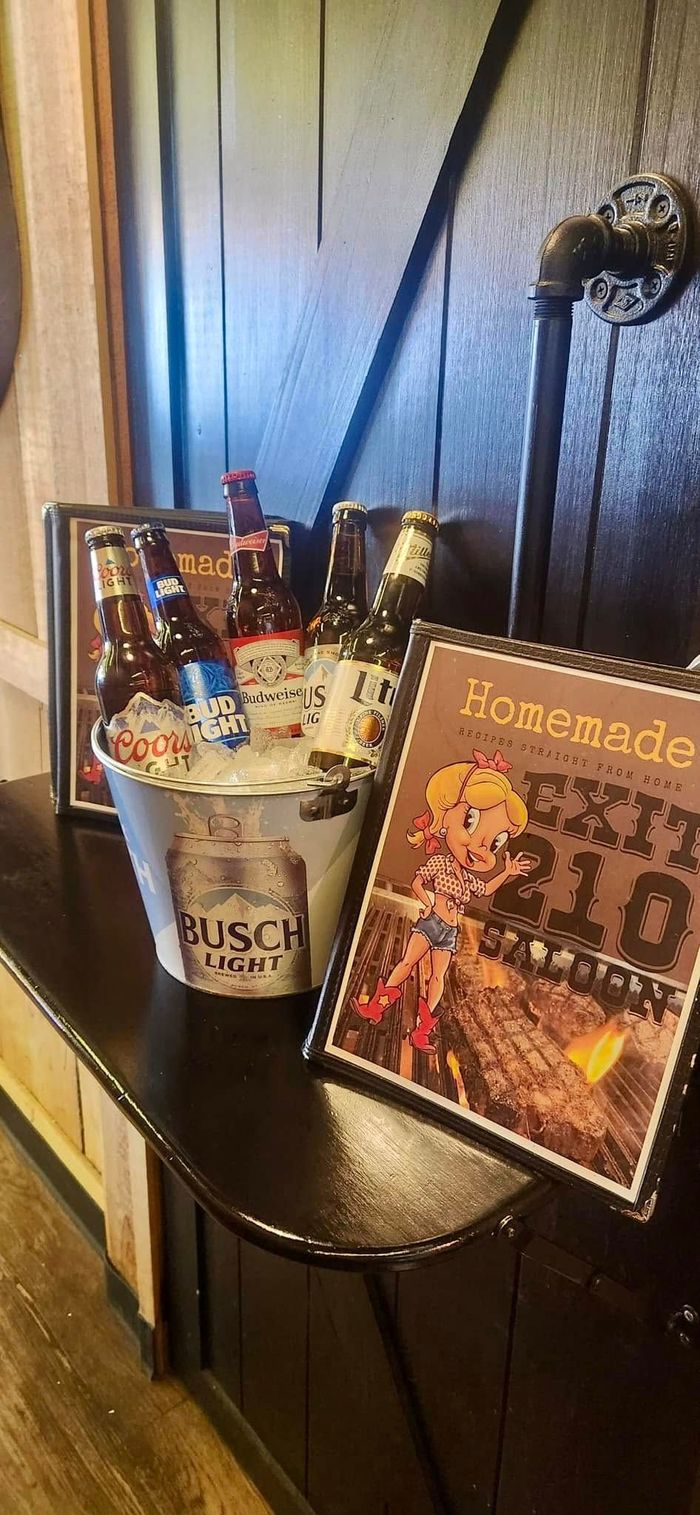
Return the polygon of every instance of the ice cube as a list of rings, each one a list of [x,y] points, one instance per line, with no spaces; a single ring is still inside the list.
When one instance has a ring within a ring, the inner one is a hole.
[[[194,783],[216,786],[223,784],[260,784],[299,780],[306,777],[319,778],[319,771],[310,765],[309,758],[314,746],[313,738],[288,738],[273,740],[263,746],[246,745],[233,751],[214,744],[203,744],[195,748],[190,759],[188,778]]]

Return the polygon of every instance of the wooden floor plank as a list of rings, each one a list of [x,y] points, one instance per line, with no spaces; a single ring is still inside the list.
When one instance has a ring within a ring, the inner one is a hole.
[[[265,1515],[267,1507],[209,1423],[176,1380],[149,1383],[138,1367],[134,1345],[105,1302],[101,1260],[0,1129],[0,1358],[3,1380],[0,1398],[0,1480],[3,1515],[189,1515]]]

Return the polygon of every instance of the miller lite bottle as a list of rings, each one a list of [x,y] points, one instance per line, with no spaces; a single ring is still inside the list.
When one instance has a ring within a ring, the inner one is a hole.
[[[376,767],[385,736],[397,683],[413,620],[425,588],[438,524],[434,514],[413,509],[402,516],[400,532],[387,562],[372,608],[365,622],[343,640],[335,673],[319,730],[317,745],[309,759],[313,765],[326,771],[335,765]]]
[[[233,585],[226,609],[230,651],[252,739],[265,734],[276,737],[297,736],[301,734],[304,636],[300,609],[292,592],[280,577],[257,491],[254,471],[244,470],[226,473],[221,477],[228,508],[233,577]]]
[[[216,743],[234,750],[249,741],[249,735],[241,697],[227,652],[222,641],[197,613],[171,548],[163,524],[148,522],[131,531],[131,536],[141,560],[147,592],[157,627],[156,638],[158,645],[175,667],[190,737],[193,743]]]
[[[321,606],[307,627],[302,726],[303,736],[313,736],[319,726],[329,687],[339,657],[341,637],[354,630],[367,618],[367,599],[365,545],[367,510],[362,504],[342,501],[336,504],[332,511],[333,529],[328,570]]]
[[[85,537],[90,553],[95,597],[101,624],[103,651],[96,672],[95,686],[109,750],[116,761],[163,777],[186,767],[191,747],[174,669],[151,637],[146,612],[134,582],[123,533],[113,526],[89,529]]]

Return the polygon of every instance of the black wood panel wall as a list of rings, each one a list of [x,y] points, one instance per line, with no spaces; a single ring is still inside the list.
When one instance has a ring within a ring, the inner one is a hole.
[[[699,194],[695,76],[700,49],[698,0],[600,0],[593,25],[586,8],[555,1],[437,0],[113,0],[110,13],[136,498],[141,505],[213,507],[222,466],[258,466],[262,499],[324,532],[330,495],[357,494],[373,511],[375,575],[402,506],[434,503],[443,522],[432,600],[443,619],[483,631],[502,629],[508,586],[530,329],[525,291],[539,240],[562,215],[592,206],[610,185],[642,165],[672,172]],[[694,284],[673,312],[649,328],[613,332],[582,307],[577,311],[552,559],[547,630],[550,640],[658,660],[685,662],[697,646],[695,567],[698,555],[697,361],[700,309]],[[294,418],[299,450],[315,457],[300,495],[292,442],[285,456],[283,411]],[[334,470],[314,454],[320,429],[333,438]],[[323,360],[304,367],[307,346]],[[445,75],[456,51],[462,72]],[[397,293],[385,322],[392,279]]]
[[[507,600],[530,334],[526,291],[539,241],[563,215],[589,208],[618,181],[642,166],[676,175],[700,203],[699,124],[700,0],[600,0],[595,7],[545,0],[112,0],[109,7],[136,503],[215,508],[223,465],[257,467],[263,503],[299,520],[305,608],[313,608],[333,498],[358,497],[370,507],[371,569],[375,579],[403,508],[433,504],[442,521],[429,609],[434,618],[481,631],[502,631]],[[664,1323],[683,1303],[700,1303],[696,1209],[700,1132],[690,1107],[651,1227],[566,1199],[538,1223],[566,1249],[657,1304],[647,1319],[624,1313],[501,1242],[485,1243],[435,1268],[381,1282],[427,1422],[450,1511],[488,1515],[691,1515],[699,1452],[697,1357],[664,1335]],[[577,308],[547,600],[547,638],[565,645],[682,664],[700,649],[696,583],[700,543],[698,402],[700,299],[695,279],[671,312],[649,327],[616,332]],[[177,1360],[209,1368],[320,1515],[425,1515],[431,1504],[360,1278],[322,1273],[266,1256],[175,1204],[170,1241],[178,1290],[190,1290],[190,1321]],[[177,1267],[194,1254],[196,1281],[183,1282]]]

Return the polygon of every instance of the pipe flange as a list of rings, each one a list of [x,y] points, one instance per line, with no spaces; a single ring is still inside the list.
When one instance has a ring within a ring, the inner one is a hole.
[[[628,233],[630,238],[641,233],[648,243],[649,253],[644,270],[633,277],[614,269],[605,271],[587,281],[584,286],[584,298],[596,315],[615,325],[631,325],[651,320],[663,310],[680,285],[689,248],[691,221],[690,208],[682,188],[665,175],[643,173],[631,177],[615,189],[597,208],[597,213],[616,229]]]

